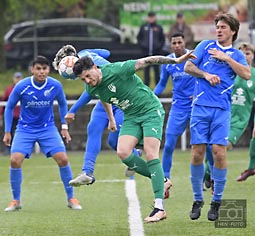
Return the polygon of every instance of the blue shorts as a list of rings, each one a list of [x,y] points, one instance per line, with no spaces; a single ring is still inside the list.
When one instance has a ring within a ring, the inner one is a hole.
[[[57,128],[55,126],[51,126],[46,129],[31,132],[17,129],[15,133],[11,148],[11,153],[19,152],[25,155],[25,158],[29,158],[34,148],[35,142],[39,142],[38,143],[42,152],[46,157],[50,157],[56,153],[59,152],[66,152],[66,148]]]
[[[169,114],[166,128],[165,132],[166,134],[181,135],[185,130],[187,126],[190,119],[191,111],[191,109],[184,111],[179,110],[175,109],[172,107]]]
[[[192,110],[191,114],[190,127],[191,140],[190,143],[191,145],[198,144],[217,144],[225,146],[229,145],[228,144],[228,139],[230,127],[230,123],[231,111],[225,110],[218,108],[195,105]]]

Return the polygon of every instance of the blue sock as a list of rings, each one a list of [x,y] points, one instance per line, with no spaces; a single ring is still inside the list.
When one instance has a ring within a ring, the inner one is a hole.
[[[190,176],[193,191],[194,199],[194,201],[202,201],[203,199],[203,185],[204,169],[204,165],[203,163],[199,165],[196,165],[190,164],[191,178]]]
[[[72,178],[72,173],[71,168],[69,163],[68,165],[67,165],[63,167],[59,167],[60,175],[62,181],[64,186],[65,191],[67,196],[67,200],[70,200],[73,196],[73,187],[69,185],[69,182]]]
[[[214,163],[212,151],[212,145],[207,144],[209,145],[206,146],[206,157],[207,163],[209,167],[210,171],[211,179],[213,179],[212,177],[213,173],[213,169]]]
[[[22,169],[20,168],[12,168],[11,166],[10,171],[10,180],[12,192],[13,198],[13,200],[17,200],[20,201],[21,190],[22,176]]]
[[[213,172],[214,188],[214,192],[212,200],[215,201],[219,201],[219,203],[222,199],[222,197],[226,182],[227,169],[221,169],[214,167],[213,168]]]
[[[84,156],[83,167],[82,166],[82,171],[89,175],[93,175],[94,171],[95,164],[98,154],[99,153],[95,153],[85,152]]]
[[[171,175],[172,160],[172,156],[175,148],[178,137],[178,135],[168,134],[166,134],[166,139],[163,152],[162,159],[162,165],[164,173],[164,176],[170,179]]]

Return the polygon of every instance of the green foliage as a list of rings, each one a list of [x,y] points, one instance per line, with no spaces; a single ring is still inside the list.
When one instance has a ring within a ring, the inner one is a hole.
[[[84,209],[80,211],[73,211],[67,208],[65,195],[56,164],[51,158],[47,159],[41,155],[33,155],[30,160],[24,160],[23,167],[22,201],[23,209],[18,212],[11,212],[7,213],[3,211],[11,199],[11,192],[9,182],[9,157],[0,157],[0,191],[1,195],[0,202],[1,209],[0,216],[0,235],[11,236],[43,236],[47,235],[62,236],[78,236],[82,235],[99,236],[123,236],[130,235],[128,221],[128,204],[125,194],[125,180],[124,173],[125,167],[117,157],[114,151],[101,152],[98,158],[95,170],[96,182],[92,185],[75,188],[75,195],[79,200]],[[189,218],[189,212],[193,201],[190,180],[189,164],[190,158],[190,150],[184,152],[176,150],[173,162],[172,180],[174,185],[172,189],[170,198],[165,201],[168,218],[162,222],[151,224],[144,224],[144,236],[152,236],[156,235],[167,236],[253,236],[255,228],[254,224],[255,204],[254,198],[255,192],[254,184],[255,178],[251,177],[242,183],[236,182],[236,178],[248,165],[248,150],[241,150],[237,149],[228,153],[229,159],[229,167],[226,188],[224,194],[224,199],[247,199],[247,228],[239,229],[230,228],[223,229],[215,228],[214,223],[207,220],[207,213],[211,199],[210,190],[204,191],[205,204],[202,210],[202,214],[199,220],[193,222]],[[136,188],[141,207],[141,214],[143,218],[149,214],[153,200],[150,180],[135,174]],[[69,152],[69,159],[75,176],[81,171],[83,152]]]

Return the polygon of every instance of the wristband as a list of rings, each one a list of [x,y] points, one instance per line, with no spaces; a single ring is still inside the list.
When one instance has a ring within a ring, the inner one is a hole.
[[[68,125],[66,124],[62,124],[61,127],[63,129],[68,130]]]

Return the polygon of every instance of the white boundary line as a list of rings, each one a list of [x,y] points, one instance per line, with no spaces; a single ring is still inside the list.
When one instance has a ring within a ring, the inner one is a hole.
[[[130,231],[130,236],[144,236],[144,230],[143,225],[140,208],[140,205],[136,191],[136,184],[135,180],[131,179],[125,181],[125,186],[126,196],[128,200],[128,215]]]

